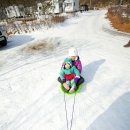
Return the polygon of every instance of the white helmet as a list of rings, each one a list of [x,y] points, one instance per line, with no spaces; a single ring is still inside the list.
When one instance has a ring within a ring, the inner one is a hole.
[[[76,48],[70,48],[68,54],[70,56],[78,56],[78,52]]]

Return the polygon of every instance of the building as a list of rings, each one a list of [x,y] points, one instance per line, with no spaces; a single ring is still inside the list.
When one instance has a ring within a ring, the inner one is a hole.
[[[64,12],[66,12],[66,13],[79,11],[79,0],[65,0],[64,3]]]
[[[48,13],[57,14],[65,12],[67,13],[70,12],[74,12],[79,11],[79,0],[64,0],[66,1],[62,0],[52,0],[51,3],[51,4],[48,9]],[[43,7],[45,3],[41,4],[43,3],[38,3],[37,6],[37,10],[39,15],[43,15]]]
[[[19,17],[24,17],[25,15],[24,6],[23,5],[19,5],[19,6],[14,5],[12,6],[7,6],[9,7],[5,8],[6,12],[8,18]]]
[[[64,12],[63,11],[63,0],[52,0],[52,13],[56,14]]]

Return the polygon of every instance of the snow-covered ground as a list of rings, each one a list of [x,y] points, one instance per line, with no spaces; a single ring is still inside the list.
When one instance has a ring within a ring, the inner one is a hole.
[[[72,130],[130,130],[130,48],[126,48],[122,47],[130,40],[130,35],[124,35],[115,32],[111,34],[112,28],[109,21],[105,17],[106,10],[100,10],[98,11],[89,11],[67,20],[65,23],[60,24],[50,29],[32,33],[12,36],[9,40],[8,46],[4,48],[0,48],[0,130],[67,130],[67,125],[65,109],[64,96],[57,81],[57,78],[59,74],[61,65],[64,59],[67,55],[68,48],[72,46],[77,47],[83,66],[83,70],[82,75],[85,79],[85,81],[80,92],[76,95],[72,126]],[[45,41],[52,45],[52,49],[43,52],[32,54],[23,51],[23,48],[27,47],[31,44],[41,43]],[[70,96],[66,96],[66,101],[68,120],[68,127],[71,127],[72,112],[73,108],[74,95]]]

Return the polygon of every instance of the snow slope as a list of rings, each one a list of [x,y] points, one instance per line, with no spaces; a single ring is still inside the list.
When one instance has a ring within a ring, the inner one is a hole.
[[[9,39],[8,47],[0,49],[0,130],[67,130],[66,114],[65,111],[64,96],[60,89],[57,79],[62,62],[67,55],[67,51],[69,47],[73,46],[77,47],[83,66],[82,76],[86,79],[85,80],[80,93],[75,96],[75,106],[73,118],[72,130],[129,130],[130,128],[130,76],[130,48],[126,48],[122,47],[127,43],[130,38],[130,35],[123,35],[116,32],[112,33],[105,30],[112,30],[110,23],[105,17],[106,10],[100,10],[98,11],[90,11],[85,13],[79,14],[75,17],[69,19],[64,23],[58,25],[50,29],[37,32],[26,35],[16,35]],[[37,43],[46,41],[52,45],[54,49],[37,54],[27,54],[21,50],[28,45]],[[73,105],[74,95],[70,96],[66,96],[69,128],[71,124],[72,110]]]

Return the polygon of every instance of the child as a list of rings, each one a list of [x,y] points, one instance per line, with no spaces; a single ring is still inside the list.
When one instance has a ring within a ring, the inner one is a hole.
[[[63,82],[64,81],[63,85],[66,91],[70,91],[68,92],[73,93],[75,91],[77,80],[78,82],[77,78],[80,78],[80,74],[78,70],[75,66],[72,66],[72,62],[70,58],[66,58],[64,61],[64,65],[61,70],[60,74],[60,78]]]
[[[78,69],[80,73],[80,78],[76,80],[78,80],[78,81],[76,85],[78,86],[84,82],[84,79],[81,75],[82,69],[82,65],[80,59],[78,55],[78,53],[77,49],[72,47],[73,48],[70,48],[68,53],[69,57],[72,61],[72,65],[76,67]]]
[[[79,70],[80,74],[80,78],[76,77],[77,82],[76,85],[77,86],[78,86],[84,82],[84,79],[81,75],[82,69],[82,65],[80,59],[78,55],[78,52],[76,48],[70,48],[68,54],[70,59],[71,59],[73,67],[74,66]],[[60,77],[58,77],[58,81],[63,84],[65,82],[63,79],[62,81]],[[64,66],[64,62],[62,65],[62,69]]]

